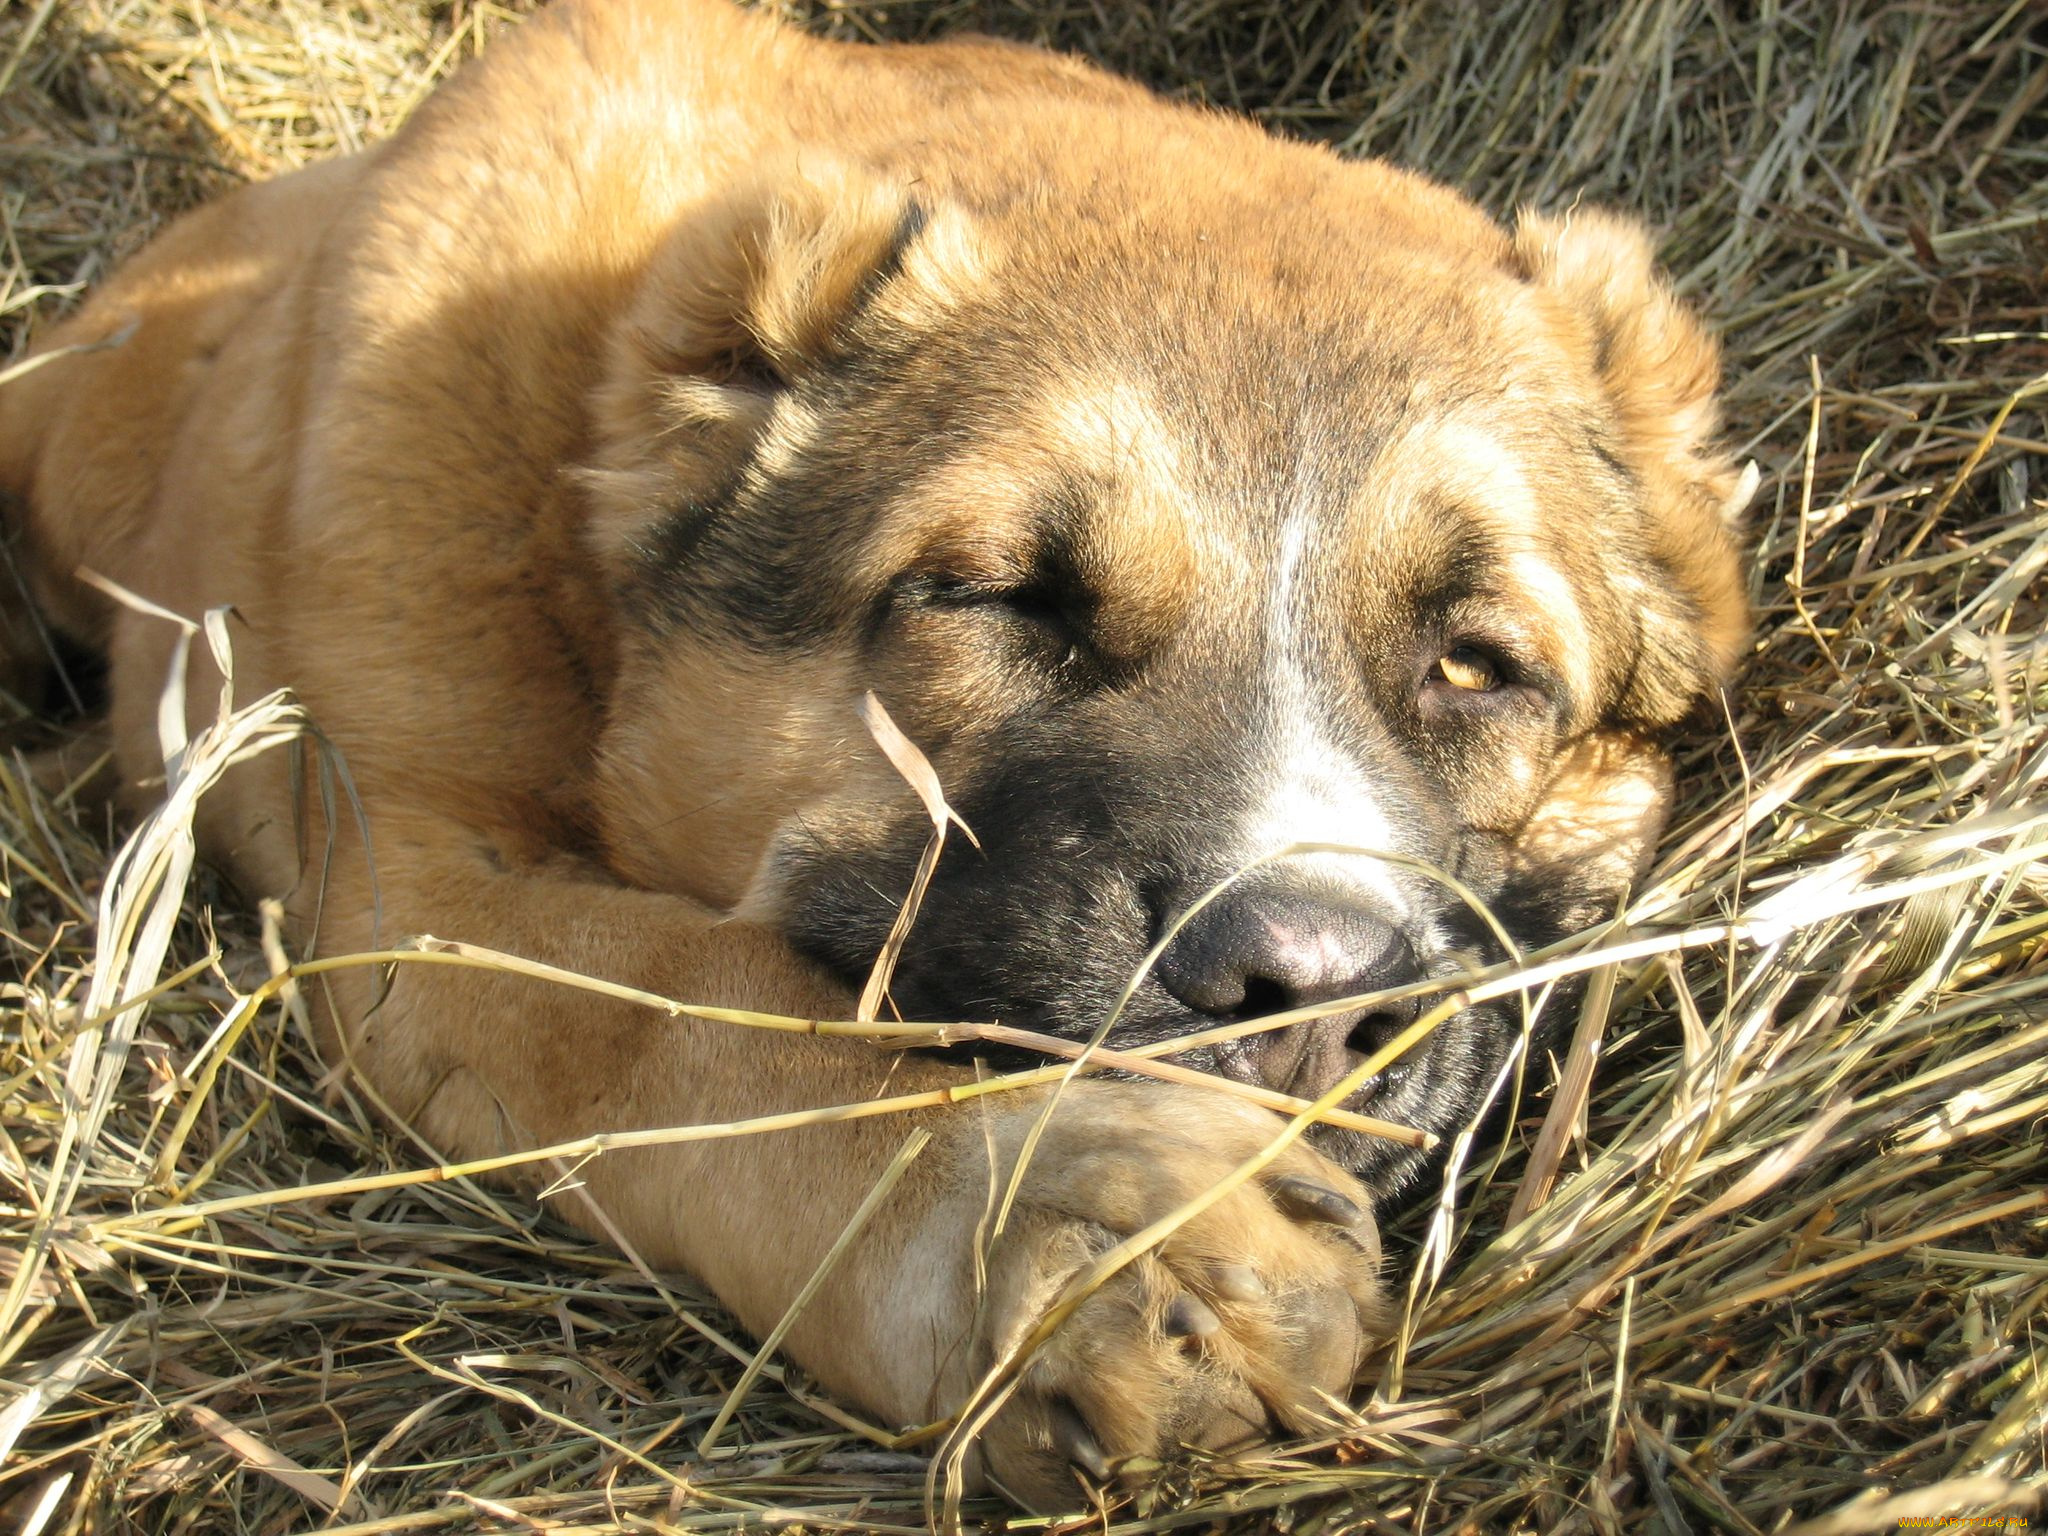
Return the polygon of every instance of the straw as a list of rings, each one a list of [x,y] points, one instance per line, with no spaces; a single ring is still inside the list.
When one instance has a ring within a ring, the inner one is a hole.
[[[1658,229],[1669,270],[1725,337],[1729,442],[1762,472],[1750,520],[1758,638],[1725,711],[1706,708],[1679,741],[1680,804],[1656,867],[1609,923],[1457,985],[1512,999],[1568,974],[1596,980],[1557,1036],[1563,1086],[1536,1072],[1503,1144],[1447,1147],[1455,1175],[1386,1234],[1406,1308],[1398,1333],[1320,1437],[1159,1468],[1079,1522],[1014,1519],[988,1498],[959,1505],[960,1521],[1037,1532],[1887,1532],[1935,1515],[2043,1515],[2048,1432],[2048,484],[2048,62],[2028,0],[1913,6],[1653,0],[1496,6],[1204,0],[823,0],[784,13],[836,35],[914,38],[971,27],[1084,52],[1172,92],[1443,175],[1497,213],[1582,200],[1636,209]],[[324,1071],[298,1023],[283,953],[191,856],[191,804],[223,762],[293,734],[289,699],[244,700],[184,746],[172,808],[141,827],[113,824],[82,787],[9,756],[0,777],[0,1528],[30,1532],[922,1530],[943,1513],[903,1426],[870,1424],[743,1337],[712,1300],[479,1179],[485,1165],[438,1168]],[[179,211],[228,186],[374,141],[526,8],[419,0],[43,0],[0,9],[0,380],[87,286]],[[683,1030],[842,1026],[880,1051],[933,1041],[1043,1044],[979,1026],[776,1020],[643,996]],[[397,963],[523,965],[448,938],[403,946]],[[95,750],[15,712],[2,720],[24,746]],[[1073,1071],[1073,1043],[1033,1072],[966,1086],[965,1097]],[[1081,1067],[1174,1068],[1150,1053],[1095,1052]],[[906,1107],[817,1105],[789,1122]],[[779,1134],[749,1122],[655,1135]],[[545,1149],[566,1167],[607,1144]]]

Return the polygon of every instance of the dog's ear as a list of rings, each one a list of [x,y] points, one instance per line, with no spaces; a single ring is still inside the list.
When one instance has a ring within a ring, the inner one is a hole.
[[[607,557],[625,558],[647,526],[716,493],[770,432],[795,385],[843,360],[886,293],[891,318],[911,324],[968,278],[976,252],[961,216],[935,215],[906,191],[866,172],[808,158],[684,215],[650,263],[631,305],[611,334],[605,376],[593,399],[598,451],[582,475],[593,501],[589,536]]]
[[[1636,483],[1646,521],[1644,532],[1654,591],[1641,595],[1645,630],[1630,706],[1645,718],[1675,718],[1703,691],[1726,679],[1742,651],[1750,623],[1738,559],[1736,529],[1757,483],[1753,467],[1739,472],[1718,442],[1720,361],[1716,342],[1658,273],[1650,240],[1637,224],[1614,215],[1581,209],[1553,217],[1524,210],[1517,222],[1513,247],[1522,275],[1553,298],[1567,325],[1575,327],[1613,414],[1615,451]]]

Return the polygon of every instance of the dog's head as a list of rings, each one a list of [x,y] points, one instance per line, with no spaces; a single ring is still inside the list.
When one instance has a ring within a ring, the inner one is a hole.
[[[898,912],[931,824],[860,724],[855,702],[870,689],[927,755],[981,848],[948,847],[892,986],[905,1018],[999,1020],[1071,1037],[1097,1026],[1153,945],[1217,882],[1246,871],[1177,930],[1111,1038],[1125,1046],[1447,973],[1498,948],[1468,896],[1532,945],[1605,913],[1641,867],[1666,814],[1670,773],[1658,738],[1732,666],[1747,621],[1726,520],[1738,481],[1714,446],[1716,349],[1655,274],[1644,236],[1605,214],[1524,215],[1509,234],[1452,194],[1396,171],[1271,142],[1236,123],[1174,116],[1175,133],[1142,151],[1109,135],[1024,168],[934,156],[909,175],[807,166],[686,216],[616,336],[592,483],[596,534],[616,560],[629,633],[603,769],[607,849],[625,876],[777,922],[797,946],[858,983]],[[1459,1016],[1352,1102],[1382,1117],[1444,1131],[1469,1119],[1518,1025],[1483,1007]],[[1326,1089],[1415,1008],[1398,1002],[1215,1047],[1197,1063],[1308,1097]],[[1327,1148],[1387,1187],[1413,1163],[1388,1143],[1338,1137]]]

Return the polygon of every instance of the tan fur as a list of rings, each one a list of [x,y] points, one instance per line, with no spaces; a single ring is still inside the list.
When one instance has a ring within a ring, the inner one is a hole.
[[[616,583],[665,512],[800,451],[816,428],[778,387],[836,365],[857,338],[930,326],[1031,271],[1112,259],[1034,232],[1034,208],[999,191],[1051,156],[1132,230],[1165,231],[1193,272],[1268,210],[1365,235],[1371,262],[1310,236],[1240,269],[1215,256],[1216,301],[1261,305],[1263,262],[1339,321],[1395,335],[1420,359],[1531,280],[1553,296],[1542,347],[1577,358],[1587,408],[1612,416],[1685,593],[1672,653],[1703,646],[1702,677],[1732,662],[1744,618],[1719,507],[1734,482],[1711,448],[1713,348],[1653,277],[1640,235],[1610,219],[1525,220],[1511,240],[1459,199],[1420,180],[1271,141],[1246,124],[1168,106],[1071,61],[986,42],[884,51],[825,45],[705,0],[565,0],[443,89],[381,149],[236,193],[174,226],[49,339],[57,347],[137,327],[123,346],[62,359],[0,390],[0,485],[28,510],[18,527],[49,620],[112,656],[115,743],[131,787],[157,776],[152,715],[172,633],[76,580],[88,568],[188,616],[228,604],[242,690],[289,685],[345,760],[371,832],[321,824],[315,767],[295,786],[282,753],[245,766],[203,810],[204,843],[251,895],[285,894],[300,942],[330,955],[433,932],[699,1002],[839,1018],[851,1000],[746,913],[772,913],[765,863],[795,806],[850,827],[908,798],[849,711],[864,677],[835,651],[770,668],[735,649],[677,650],[620,620]],[[1107,1235],[1155,1221],[1264,1144],[1279,1121],[1217,1092],[1084,1081],[1066,1090],[978,1298],[970,1235],[1040,1099],[606,1156],[583,1168],[575,1217],[705,1281],[755,1330],[774,1324],[914,1123],[938,1138],[788,1338],[792,1357],[890,1424],[943,1413]],[[729,1121],[958,1081],[960,1068],[851,1045],[673,1021],[512,978],[403,966],[379,1005],[372,976],[340,972],[325,999],[330,1049],[451,1158],[564,1141],[601,1129]],[[1376,1243],[1302,1224],[1256,1182],[1212,1208],[1090,1302],[1039,1361],[983,1449],[1005,1487],[1039,1504],[1072,1501],[1051,1425],[1062,1400],[1082,1408],[1110,1457],[1232,1442],[1345,1386],[1382,1314]],[[871,583],[922,558],[956,567],[1005,558],[1004,521],[1092,422],[1117,518],[1082,555],[1130,586],[1110,647],[1138,655],[1250,569],[1140,387],[1107,367],[1071,370],[1033,409],[985,422],[970,468],[912,489],[863,547]],[[1525,786],[1476,819],[1635,861],[1665,792],[1620,738],[1561,762],[1530,755]],[[971,740],[988,691],[1024,686],[937,617],[912,636],[936,681],[904,710],[920,742]],[[1204,1358],[1159,1332],[1166,1304],[1183,1288],[1208,1297],[1226,1325]],[[1549,605],[1550,645],[1592,673],[1609,640]],[[1653,725],[1678,716],[1699,680],[1674,660],[1637,713]],[[1301,1147],[1277,1166],[1367,1200],[1348,1175]],[[916,202],[923,228],[879,297],[867,292]],[[1246,1262],[1261,1272],[1266,1300],[1224,1299],[1213,1273]],[[870,422],[872,455],[892,454],[901,423]],[[1441,326],[1411,301],[1418,287],[1444,294]],[[196,725],[215,708],[205,676],[191,687]],[[1147,175],[1117,182],[1138,144]],[[1569,534],[1581,512],[1544,501]]]

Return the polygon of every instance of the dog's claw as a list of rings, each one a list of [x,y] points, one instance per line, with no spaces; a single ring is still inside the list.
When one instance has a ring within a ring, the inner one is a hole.
[[[1108,1458],[1078,1413],[1064,1403],[1054,1404],[1051,1413],[1051,1428],[1053,1444],[1056,1450],[1097,1484],[1108,1482],[1112,1469]]]
[[[1162,1330],[1167,1336],[1175,1338],[1202,1338],[1217,1332],[1222,1326],[1221,1320],[1214,1311],[1197,1297],[1184,1293],[1175,1299],[1168,1307],[1162,1321]]]
[[[1303,1177],[1292,1175],[1276,1179],[1269,1188],[1282,1208],[1298,1218],[1348,1228],[1359,1226],[1367,1215],[1357,1203],[1337,1190]]]
[[[1217,1295],[1226,1300],[1246,1303],[1259,1300],[1267,1294],[1267,1287],[1254,1268],[1248,1264],[1238,1263],[1219,1266],[1212,1271],[1211,1284]]]

